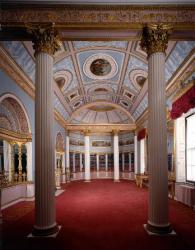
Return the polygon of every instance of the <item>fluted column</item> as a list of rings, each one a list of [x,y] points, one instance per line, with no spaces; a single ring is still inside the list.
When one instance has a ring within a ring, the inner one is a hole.
[[[89,133],[87,132],[86,131],[84,135],[85,145],[85,181],[88,182],[89,182],[91,178],[90,175],[90,146],[89,137]]]
[[[117,182],[119,181],[119,144],[118,131],[114,131],[113,135],[114,133],[114,181]]]
[[[129,153],[129,171],[130,173],[132,169],[131,168],[131,153]]]
[[[63,151],[62,158],[62,183],[65,183],[66,182],[65,175],[65,154]]]
[[[122,170],[124,173],[125,169],[125,155],[126,154],[122,153]]]
[[[22,182],[22,144],[18,144],[18,159],[19,163],[18,168],[18,181],[21,182]]]
[[[80,163],[80,172],[82,172],[82,167],[83,169],[82,162],[82,153],[79,154],[80,159],[79,157]]]
[[[44,26],[35,26],[27,27],[28,32],[32,35],[33,41],[33,46],[35,51],[36,67],[36,77],[35,86],[36,90],[35,99],[35,223],[33,233],[36,236],[47,236],[58,232],[59,228],[56,222],[55,199],[55,169],[54,154],[55,152],[53,131],[54,117],[53,96],[54,92],[53,87],[53,55],[59,47],[59,44],[57,39],[57,35],[52,25],[46,25]]]
[[[149,112],[148,129],[148,141],[149,153],[148,157],[149,175],[149,202],[147,230],[154,233],[162,234],[171,233],[171,228],[168,219],[168,180],[167,157],[167,140],[166,117],[165,72],[165,52],[168,42],[168,33],[169,27],[165,25],[151,25],[144,28],[141,44],[142,48],[147,52],[148,56],[148,98],[149,102],[148,107]]]
[[[32,181],[33,179],[32,163],[32,142],[28,142],[26,143],[27,155],[27,181]]]
[[[72,154],[73,160],[73,172],[75,173],[76,172],[75,161],[75,153]]]
[[[99,156],[100,155],[96,154],[96,165],[97,173],[99,170]]]
[[[107,173],[108,170],[108,154],[106,154],[105,157],[105,169]]]
[[[11,148],[10,153],[11,162],[10,162],[11,164],[9,170],[9,180],[12,182],[14,182],[15,172],[14,157],[14,153],[15,155],[14,150],[14,142],[11,142],[10,145]]]
[[[70,169],[70,162],[69,147],[69,139],[70,141],[69,137],[69,133],[67,130],[66,139],[66,169]]]
[[[4,140],[3,143],[3,151],[4,165],[4,169],[7,173],[9,170],[9,143],[8,142]]]
[[[135,135],[134,138],[134,171],[136,175],[138,172],[138,161],[137,146],[137,135]]]

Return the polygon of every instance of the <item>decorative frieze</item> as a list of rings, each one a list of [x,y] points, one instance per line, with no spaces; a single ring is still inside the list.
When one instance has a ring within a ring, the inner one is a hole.
[[[18,8],[18,6],[12,9],[6,9],[2,10],[2,14],[0,18],[0,22],[34,22],[45,23],[49,21],[52,22],[69,25],[76,24],[102,24],[116,24],[118,22],[122,24],[134,24],[134,26],[138,24],[149,23],[157,23],[161,22],[174,23],[191,23],[195,22],[195,9],[191,6],[169,6],[165,7],[159,6],[130,6],[126,5],[120,6],[108,6],[102,5],[93,7],[95,5],[87,6],[82,6],[72,7],[66,5],[53,8],[39,8],[29,9],[29,7],[24,8]]]

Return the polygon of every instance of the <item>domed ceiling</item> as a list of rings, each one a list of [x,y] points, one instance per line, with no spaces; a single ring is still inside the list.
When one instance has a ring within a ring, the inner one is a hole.
[[[141,49],[138,41],[67,41],[63,42],[59,51],[55,54],[53,72],[54,70],[54,78],[60,91],[55,91],[54,105],[59,114],[66,120],[70,121],[73,113],[85,105],[90,103],[103,102],[118,105],[113,108],[99,105],[95,105],[88,108],[84,109],[71,120],[75,123],[83,122],[81,123],[126,123],[136,121],[146,109],[148,104],[147,87],[148,67],[146,54]],[[6,41],[1,43],[4,48],[33,83],[35,82],[35,64],[34,53],[31,42]],[[195,41],[177,41],[179,42],[170,41],[167,51],[165,70],[165,76],[167,85],[172,80],[182,64],[195,47]],[[119,108],[120,107],[129,112],[129,117]],[[63,100],[59,98],[63,95]]]

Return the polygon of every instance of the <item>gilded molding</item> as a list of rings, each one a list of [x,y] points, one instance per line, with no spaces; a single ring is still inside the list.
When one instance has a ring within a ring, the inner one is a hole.
[[[93,133],[100,133],[110,132],[108,133],[115,131],[134,131],[136,128],[135,124],[67,124],[65,128],[69,130],[70,131],[81,131],[89,133],[90,131],[91,135]]]
[[[179,88],[180,89],[181,82],[185,82],[188,78],[195,70],[195,49],[192,50],[192,51],[182,63],[177,70],[174,75],[173,75],[166,88],[166,96],[168,97],[177,92]]]
[[[3,9],[2,14],[0,18],[0,22],[16,22],[23,23],[30,22],[45,23],[49,21],[54,23],[59,24],[65,23],[70,25],[75,24],[90,24],[96,25],[97,23],[106,24],[116,24],[117,22],[124,23],[135,23],[133,24],[140,23],[140,24],[147,23],[156,23],[154,22],[171,23],[175,24],[178,23],[191,23],[195,22],[195,16],[194,14],[195,10],[194,6],[180,6],[176,5],[172,7],[170,6],[164,7],[156,6],[118,6],[106,8],[105,6],[97,6],[91,5],[91,7],[85,5],[81,6],[74,6],[74,8],[66,6],[62,6],[58,8],[54,7],[55,8],[44,8],[42,5],[42,8],[20,8],[17,6],[13,9]]]
[[[35,97],[35,87],[31,80],[29,78],[21,69],[2,47],[0,45],[0,68],[4,70],[21,88],[32,98],[34,99]]]
[[[180,84],[178,92],[175,94],[172,101],[174,102],[178,99],[184,94],[193,86],[195,85],[195,80],[192,80],[192,81],[188,83],[188,84],[183,86]]]
[[[54,24],[40,25],[32,25],[28,24],[26,25],[27,31],[28,33],[32,35],[33,48],[34,48],[35,53],[35,57],[41,52],[43,52],[53,56],[55,53],[60,47],[59,37],[57,33],[56,29],[54,29]]]
[[[148,57],[152,54],[155,53],[160,52],[165,53],[166,50],[168,45],[168,39],[170,34],[171,28],[171,26],[166,24],[149,24],[143,28],[142,38],[141,41],[140,45],[143,50],[147,53]]]
[[[29,141],[32,141],[32,135],[30,134],[22,134],[12,131],[6,129],[0,128],[0,138],[8,141],[14,142],[13,144],[15,144],[15,142],[19,143],[25,143]]]

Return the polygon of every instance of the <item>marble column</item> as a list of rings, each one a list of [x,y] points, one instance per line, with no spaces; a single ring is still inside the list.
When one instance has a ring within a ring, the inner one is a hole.
[[[48,236],[56,234],[59,230],[59,228],[56,222],[55,197],[55,168],[54,155],[55,151],[53,127],[54,123],[54,110],[53,101],[54,97],[53,82],[53,56],[59,47],[59,43],[57,39],[57,35],[54,29],[53,25],[37,26],[33,26],[27,27],[28,32],[32,35],[33,47],[35,51],[35,61],[36,69],[35,73],[36,77],[35,84],[36,91],[35,96],[35,223],[33,233],[34,236]]]
[[[66,182],[65,173],[65,154],[64,151],[61,157],[62,157],[62,183],[65,183]]]
[[[33,181],[33,177],[32,162],[32,142],[28,142],[24,145],[26,145],[27,155],[27,181]]]
[[[89,182],[91,178],[90,175],[90,145],[89,138],[89,134],[86,132],[84,136],[85,144],[85,181],[88,182]]]
[[[75,173],[76,172],[75,159],[75,153],[72,153],[73,163],[73,172]]]
[[[65,151],[66,149],[65,155],[66,153],[66,164],[65,169],[66,177],[66,181],[69,182],[71,181],[70,165],[70,147],[69,143],[70,145],[69,141],[70,143],[69,131],[67,131],[66,136],[66,147]]]
[[[135,135],[134,138],[134,170],[135,174],[138,174],[138,156],[137,147],[138,149],[137,143],[138,143],[137,139],[137,135]]]
[[[70,147],[69,144],[69,139],[70,141],[69,137],[69,133],[67,130],[66,139],[66,169],[70,169],[70,162],[69,147]]]
[[[10,157],[11,161],[10,161],[9,176],[9,180],[12,182],[14,182],[15,178],[15,172],[14,157],[14,142],[11,142],[10,145]]]
[[[114,131],[113,135],[114,133],[114,181],[117,182],[119,181],[119,142],[118,131]]]
[[[97,173],[99,170],[99,156],[100,155],[96,154],[96,165]]]
[[[4,165],[4,170],[7,174],[9,170],[9,143],[8,142],[4,140],[3,143],[3,151]]]
[[[150,25],[144,28],[143,31],[141,43],[141,47],[147,52],[148,56],[148,112],[149,116],[148,123],[148,148],[149,156],[148,154],[149,177],[149,199],[148,220],[146,228],[149,232],[160,234],[169,234],[172,230],[168,218],[168,178],[167,155],[167,139],[166,116],[166,100],[165,87],[166,89],[165,80],[165,52],[168,43],[169,27],[163,24],[158,25],[154,24],[155,25]]]
[[[107,173],[108,170],[108,154],[106,154],[105,157],[105,169]]]
[[[18,181],[21,182],[22,182],[22,144],[18,144],[18,159],[19,163],[18,168]]]
[[[80,153],[79,155],[80,159],[79,157],[80,163],[80,172],[82,172],[83,165],[82,164],[82,153]]]
[[[130,173],[132,169],[131,168],[131,153],[129,153],[129,171]]]
[[[125,169],[125,155],[126,154],[122,153],[122,170],[124,173]]]

